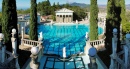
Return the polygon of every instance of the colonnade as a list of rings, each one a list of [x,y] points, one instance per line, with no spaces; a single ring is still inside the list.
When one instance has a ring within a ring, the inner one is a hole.
[[[73,15],[56,15],[56,22],[63,23],[69,23],[73,21]]]

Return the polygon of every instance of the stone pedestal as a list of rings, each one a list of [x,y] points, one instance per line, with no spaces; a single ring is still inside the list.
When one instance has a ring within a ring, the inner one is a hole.
[[[38,64],[36,58],[37,60],[37,56],[35,55],[30,54],[32,55],[29,57],[31,57],[30,68],[33,69],[38,69],[39,65],[39,62]]]

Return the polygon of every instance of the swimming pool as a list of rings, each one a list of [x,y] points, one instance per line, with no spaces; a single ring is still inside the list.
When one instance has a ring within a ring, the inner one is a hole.
[[[60,55],[62,58],[63,53],[62,55],[62,51],[63,47],[66,47],[66,56],[67,56],[78,53],[83,52],[84,52],[84,46],[86,45],[85,38],[85,33],[90,31],[89,29],[89,25],[81,24],[75,25],[77,24],[73,24],[71,25],[38,25],[38,33],[41,32],[43,33],[43,37],[44,39],[43,43],[44,49],[44,54],[53,54]],[[103,31],[103,29],[102,28],[98,28],[98,32],[100,35]]]

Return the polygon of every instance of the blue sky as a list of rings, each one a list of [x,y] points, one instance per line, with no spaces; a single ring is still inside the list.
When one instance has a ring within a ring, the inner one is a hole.
[[[81,3],[90,4],[90,0],[49,0],[51,3],[52,5],[55,1],[56,3],[59,2],[61,4],[66,3],[70,3],[74,2]],[[17,8],[29,8],[30,6],[30,0],[16,0],[17,4]],[[98,4],[107,4],[107,0],[98,0]],[[126,2],[126,4],[130,4],[130,0],[125,0]],[[2,1],[2,0],[0,0],[0,7],[1,9]],[[41,2],[46,0],[37,0],[37,2]]]

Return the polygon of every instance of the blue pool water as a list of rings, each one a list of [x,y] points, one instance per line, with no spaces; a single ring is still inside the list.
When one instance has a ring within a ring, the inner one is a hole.
[[[44,54],[56,54],[61,56],[62,58],[63,53],[62,55],[62,51],[63,47],[66,47],[66,56],[67,56],[78,53],[83,52],[84,52],[84,46],[86,45],[85,38],[85,33],[88,32],[89,32],[89,27],[90,26],[86,25],[81,24],[83,25],[78,24],[80,25],[39,25],[38,28],[38,33],[41,32],[43,33],[43,37],[44,39],[43,43],[44,49]],[[102,28],[98,28],[98,32],[100,35],[103,31],[103,29]]]

